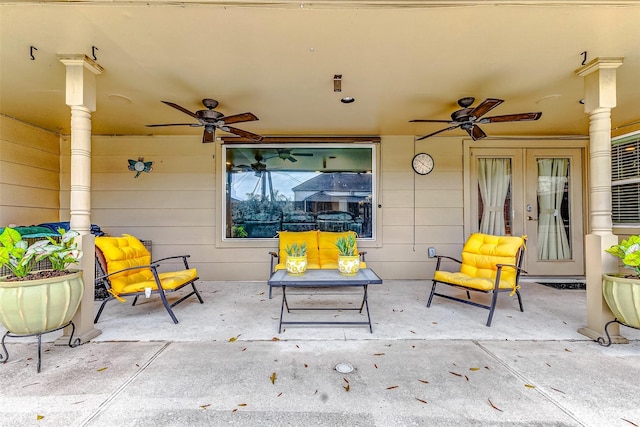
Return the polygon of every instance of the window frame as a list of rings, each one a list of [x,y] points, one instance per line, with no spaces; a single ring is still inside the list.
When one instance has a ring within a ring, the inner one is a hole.
[[[218,197],[216,197],[216,247],[272,247],[273,243],[278,237],[233,238],[227,236],[226,230],[228,214],[227,197],[227,148],[235,148],[292,149],[299,150],[319,148],[334,148],[338,149],[361,148],[367,148],[371,150],[371,237],[359,237],[359,244],[364,247],[369,246],[379,246],[381,231],[381,213],[379,204],[380,160],[380,138],[376,137],[365,138],[361,137],[313,138],[293,137],[295,138],[267,138],[261,143],[250,142],[239,138],[223,138],[216,143],[217,171],[216,176]]]
[[[640,131],[636,131],[631,133],[612,138],[611,143],[611,182],[612,204],[612,223],[614,228],[636,227],[640,227],[640,164],[637,164],[640,160]],[[635,209],[638,213],[638,217],[636,222],[620,221],[616,221],[616,219],[627,215],[616,208],[621,205],[629,202],[617,202],[615,188],[624,186],[629,184],[636,185],[638,194]],[[636,166],[629,169],[635,169],[635,174],[631,176],[626,172],[622,174],[624,175],[621,179],[620,174],[615,172],[628,165],[623,164],[618,155],[620,154],[618,148],[626,144],[635,145],[634,150],[636,161]]]

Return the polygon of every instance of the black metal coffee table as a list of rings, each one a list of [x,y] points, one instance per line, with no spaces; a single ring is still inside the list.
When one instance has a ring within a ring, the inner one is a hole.
[[[290,275],[284,270],[279,270],[274,273],[268,281],[268,286],[282,287],[282,301],[278,333],[282,331],[282,325],[312,325],[316,324],[323,325],[369,325],[370,332],[372,333],[372,327],[370,314],[368,304],[368,285],[377,284],[383,284],[382,280],[373,270],[366,268],[359,271],[357,275],[353,276],[344,276],[340,274],[338,270],[330,269],[307,270],[303,275],[297,276]],[[334,287],[338,288],[347,287],[363,287],[363,299],[359,308],[297,308],[289,307],[286,294],[287,287],[294,288],[327,288]],[[347,322],[335,321],[283,321],[283,315],[285,306],[288,313],[292,310],[358,310],[361,314],[364,307],[366,309],[367,317],[367,322],[359,322],[351,321]]]

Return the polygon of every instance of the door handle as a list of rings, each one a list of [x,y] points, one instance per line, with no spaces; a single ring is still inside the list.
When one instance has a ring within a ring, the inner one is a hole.
[[[527,216],[527,220],[531,221],[535,221],[539,220],[536,218],[531,217],[533,216]]]

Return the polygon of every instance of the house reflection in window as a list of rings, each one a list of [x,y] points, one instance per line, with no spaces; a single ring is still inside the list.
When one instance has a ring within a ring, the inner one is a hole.
[[[280,230],[297,231],[319,230],[330,231],[355,231],[360,238],[373,238],[375,227],[374,192],[375,178],[375,144],[329,144],[317,145],[289,144],[281,146],[270,144],[229,145],[222,148],[226,167],[225,228],[227,238],[274,238]]]

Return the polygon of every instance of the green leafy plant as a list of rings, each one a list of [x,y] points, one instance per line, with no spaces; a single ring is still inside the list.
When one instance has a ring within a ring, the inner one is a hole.
[[[234,225],[231,230],[232,232],[232,237],[240,238],[244,238],[248,237],[248,234],[243,225]]]
[[[346,236],[342,236],[337,239],[335,244],[339,251],[339,255],[344,256],[352,256],[356,255],[356,239],[354,234],[349,234]]]
[[[64,272],[70,263],[77,263],[82,256],[82,251],[79,250],[74,240],[80,233],[72,230],[65,232],[63,228],[57,231],[62,235],[60,243],[48,236],[46,240],[39,240],[30,245],[23,239],[19,232],[10,227],[6,227],[0,236],[0,265],[5,266],[11,271],[12,275],[18,278],[23,278],[30,274],[36,263],[44,259],[48,259],[52,265],[52,270]]]
[[[621,259],[625,267],[635,271],[636,275],[640,276],[640,236],[636,235],[632,235],[627,239],[616,245],[614,245],[607,249],[605,251],[616,256]]]
[[[297,242],[292,244],[285,247],[285,251],[287,254],[287,256],[294,257],[301,257],[306,255],[307,245],[306,241],[300,244],[298,244]]]

